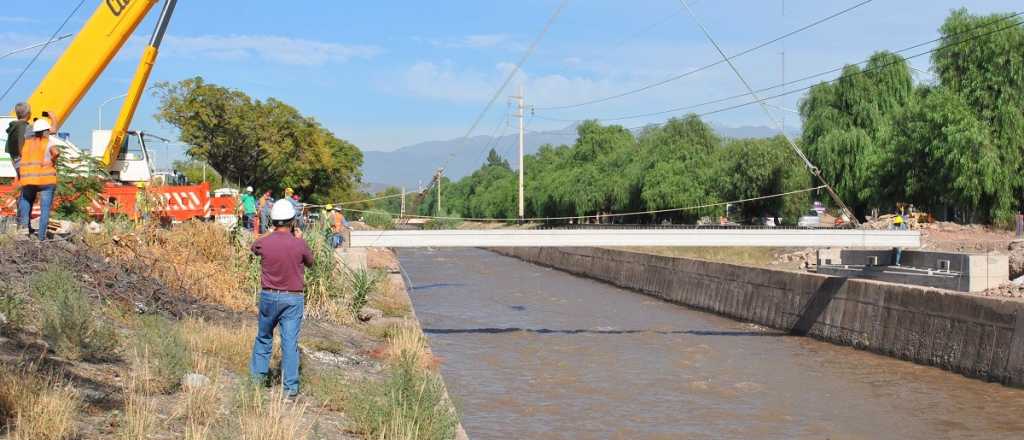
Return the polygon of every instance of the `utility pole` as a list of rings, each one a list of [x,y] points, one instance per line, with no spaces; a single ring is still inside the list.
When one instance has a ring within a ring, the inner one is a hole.
[[[781,53],[781,76],[782,92],[780,96],[780,106],[785,108],[785,98],[786,88],[785,84],[786,80],[786,67],[785,63],[786,59],[786,48],[785,39],[783,39],[781,43],[782,48]],[[781,19],[783,31],[785,31],[786,20],[785,19],[785,0],[781,0]],[[781,123],[781,128],[783,136],[788,136],[785,131],[786,119],[785,112],[782,112]]]
[[[512,97],[517,103],[517,116],[519,123],[518,168],[518,217],[521,223],[525,215],[524,192],[524,130],[525,98],[524,90],[522,85],[519,86],[519,95]]]
[[[437,215],[441,217],[442,207],[442,187],[443,173],[444,169],[442,168],[437,170]]]
[[[400,212],[400,216],[399,220],[401,221],[404,217],[406,209],[406,190],[404,186],[401,189],[401,195]]]

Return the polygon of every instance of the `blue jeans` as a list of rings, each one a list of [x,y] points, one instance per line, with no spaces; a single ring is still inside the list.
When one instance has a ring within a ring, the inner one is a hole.
[[[343,237],[342,234],[332,234],[330,238],[331,238],[331,244],[333,248],[337,248],[340,247],[343,241]]]
[[[29,227],[32,208],[38,195],[40,200],[40,208],[39,227],[37,232],[39,240],[46,240],[47,229],[53,200],[56,187],[55,185],[45,185],[41,186],[33,185],[26,185],[21,188],[21,192],[18,203],[18,209],[19,213],[18,226]]]
[[[260,296],[258,320],[258,329],[253,348],[250,367],[251,374],[255,380],[263,382],[268,374],[275,327],[280,326],[281,334],[282,363],[281,363],[283,386],[286,394],[296,394],[299,390],[299,360],[298,341],[304,310],[304,296],[299,294],[274,293],[263,291]]]

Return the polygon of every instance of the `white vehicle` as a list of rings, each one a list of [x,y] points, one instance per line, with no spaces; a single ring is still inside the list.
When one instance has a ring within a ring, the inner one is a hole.
[[[803,228],[817,228],[822,226],[822,217],[815,209],[811,209],[806,215],[800,217],[798,221],[797,226]]]

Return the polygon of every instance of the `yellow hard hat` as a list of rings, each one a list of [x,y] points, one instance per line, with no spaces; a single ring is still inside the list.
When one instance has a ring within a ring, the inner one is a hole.
[[[332,204],[329,204],[325,206],[325,209],[329,211],[334,209]]]
[[[143,182],[137,182],[135,186],[140,189],[144,189],[145,187],[145,183]]]
[[[287,187],[284,191],[286,194],[290,194],[294,193],[293,189],[291,187]]]

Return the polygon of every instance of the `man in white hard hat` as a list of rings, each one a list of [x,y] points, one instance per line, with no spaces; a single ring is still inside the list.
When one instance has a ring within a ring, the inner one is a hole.
[[[304,270],[313,264],[313,256],[307,244],[302,238],[302,232],[293,226],[297,214],[290,201],[282,199],[274,203],[271,210],[271,220],[274,228],[273,232],[255,241],[251,251],[261,258],[261,291],[258,316],[258,329],[252,352],[250,370],[254,380],[258,382],[265,382],[268,373],[275,327],[280,327],[282,359],[281,365],[283,386],[286,397],[293,398],[299,393],[299,362],[298,341],[304,310]]]
[[[38,237],[42,242],[46,240],[47,228],[57,183],[57,174],[56,163],[60,153],[58,148],[50,143],[49,136],[52,128],[47,118],[39,118],[32,125],[33,136],[25,141],[22,147],[19,171],[21,191],[19,198],[19,216],[18,223],[20,228],[25,229],[29,228],[32,208],[38,197],[40,206]]]

